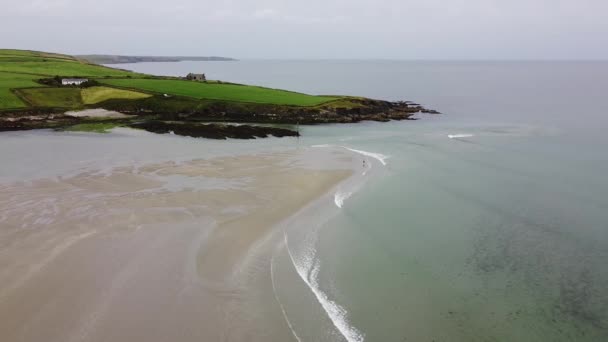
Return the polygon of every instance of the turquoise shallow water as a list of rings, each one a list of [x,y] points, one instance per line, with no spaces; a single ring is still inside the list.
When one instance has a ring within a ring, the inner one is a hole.
[[[348,142],[352,147],[389,154],[387,170],[346,201],[341,213],[320,230],[319,254],[328,259],[324,263],[327,285],[348,309],[351,323],[363,331],[369,341],[430,340],[442,341],[465,340],[603,340],[606,336],[608,274],[605,269],[608,241],[606,207],[607,186],[602,173],[595,169],[605,167],[605,161],[599,158],[586,160],[584,156],[563,154],[564,148],[555,132],[531,131],[526,127],[470,127],[462,130],[473,135],[471,139],[448,139],[442,130],[413,127],[406,122],[380,127],[376,137],[359,142],[357,138]]]
[[[226,63],[146,63],[122,66],[143,72],[178,75],[194,70],[206,72],[209,78],[251,83],[321,94],[353,94],[393,100],[414,100],[446,114],[438,116],[422,116],[420,121],[303,127],[302,145],[331,144],[388,155],[387,165],[344,203],[338,214],[314,229],[314,240],[293,237],[293,249],[314,248],[317,262],[306,270],[315,273],[316,288],[341,309],[333,312],[321,306],[311,294],[299,296],[310,289],[299,280],[284,252],[276,267],[277,293],[300,340],[433,341],[599,341],[608,339],[608,185],[605,176],[608,171],[607,143],[608,105],[604,98],[608,85],[608,62],[439,62],[353,61],[245,61]],[[450,139],[454,134],[466,134],[470,137]]]

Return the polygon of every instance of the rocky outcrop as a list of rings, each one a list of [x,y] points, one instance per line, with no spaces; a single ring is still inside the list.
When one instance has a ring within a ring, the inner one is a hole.
[[[129,127],[143,129],[150,132],[162,134],[169,133],[183,136],[196,137],[201,137],[213,139],[225,139],[229,138],[238,139],[247,139],[264,138],[270,135],[277,137],[295,136],[299,136],[299,132],[288,129],[264,126],[241,125],[231,124],[222,124],[210,123],[210,124],[175,122],[168,122],[153,120],[130,124]]]
[[[352,123],[368,120],[374,121],[413,120],[416,113],[440,114],[436,111],[427,109],[418,104],[404,101],[393,102],[360,98],[345,98],[318,106],[308,107],[206,100],[197,100],[193,98],[153,96],[149,98],[137,100],[109,100],[94,106],[134,116],[129,120],[123,120],[125,125],[130,125],[137,121],[145,129],[165,133],[169,131],[182,132],[189,136],[203,136],[213,138],[234,138],[267,136],[269,134],[277,136],[290,136],[293,134],[278,129],[272,131],[270,127],[252,126],[238,126],[216,125],[201,126],[201,122],[231,122],[269,124],[301,124]],[[45,128],[59,128],[82,123],[87,123],[86,119],[65,115],[56,108],[37,108],[17,111],[13,113],[4,112],[0,114],[0,131]],[[169,121],[173,125],[175,129],[168,128]],[[211,133],[213,129],[218,130],[217,134]]]
[[[178,115],[182,118],[213,121],[230,121],[247,122],[303,124],[342,123],[352,123],[367,120],[377,121],[404,120],[412,120],[415,113],[427,113],[438,114],[437,111],[428,110],[419,105],[413,105],[407,102],[394,102],[364,99],[351,99],[343,105],[339,103],[329,103],[323,106],[313,107],[282,106],[258,104],[238,105],[227,103],[211,103],[204,107],[189,111],[183,111]]]
[[[165,120],[184,121],[211,121],[262,123],[310,124],[333,123],[352,123],[366,120],[381,121],[414,119],[414,115],[418,113],[438,114],[437,111],[427,109],[418,104],[404,101],[393,102],[363,98],[346,97],[317,106],[306,107],[271,104],[236,102],[213,100],[200,100],[174,96],[170,97],[154,96],[149,98],[132,101],[109,100],[101,104],[103,108],[128,114],[144,116],[157,115]]]
[[[26,130],[47,128],[62,127],[78,124],[81,120],[77,118],[72,117],[61,114],[48,114],[30,113],[26,115],[11,116],[7,115],[0,115],[0,131],[9,131]]]

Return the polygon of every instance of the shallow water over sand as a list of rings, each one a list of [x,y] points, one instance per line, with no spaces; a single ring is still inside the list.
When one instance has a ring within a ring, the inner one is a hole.
[[[71,339],[83,341],[101,331],[90,327],[103,327],[104,339],[121,340],[147,339],[152,332],[167,340],[185,336],[200,337],[198,328],[226,332],[217,339],[233,340],[298,341],[480,341],[497,340],[601,341],[608,339],[608,221],[607,143],[608,106],[604,93],[608,86],[608,63],[481,62],[247,61],[234,63],[166,64],[140,64],[126,67],[163,74],[202,69],[212,78],[325,94],[347,93],[396,100],[413,100],[446,113],[440,116],[422,116],[420,121],[302,127],[303,138],[220,142],[119,131],[109,137],[45,132],[2,133],[0,181],[4,184],[43,178],[68,178],[105,167],[89,177],[111,176],[113,169],[131,165],[165,165],[170,171],[143,181],[124,176],[111,180],[149,189],[159,180],[167,193],[226,190],[239,191],[251,180],[211,176],[191,182],[189,160],[273,152],[284,153],[287,148],[325,149],[320,165],[345,158],[368,158],[368,169],[356,161],[356,176],[368,175],[353,184],[343,183],[326,196],[280,224],[247,255],[233,278],[256,285],[219,290],[216,281],[198,293],[198,269],[199,248],[215,223],[201,219],[196,226],[162,225],[140,230],[133,238],[119,243],[113,235],[100,242],[82,230],[64,240],[57,250],[48,248],[43,252],[71,251],[65,258],[82,262],[91,250],[112,265],[88,269],[79,280],[93,285],[125,266],[119,261],[140,249],[143,253],[112,283],[103,283],[86,293],[72,287],[55,297],[41,290],[34,299],[45,308],[39,315],[29,315],[30,305],[6,316],[10,325],[19,323],[10,317],[26,317],[40,323],[55,313],[68,315],[59,304],[73,292],[84,298],[94,297],[126,302],[132,309],[128,320],[111,319],[102,305],[85,308],[92,314],[72,323],[82,329]],[[169,278],[160,282],[151,281],[130,297],[118,294],[130,285],[128,274],[142,268],[137,279],[153,279],[160,269]],[[202,304],[209,289],[215,290],[226,304],[219,313]],[[187,207],[201,199],[162,197],[166,206]],[[382,155],[386,165],[368,155],[337,156],[326,152],[345,153],[345,148]],[[224,215],[241,215],[256,199],[243,196],[246,206],[233,208]],[[55,287],[71,276],[67,269],[56,270]],[[187,214],[178,210],[158,213],[176,221]],[[300,165],[314,168],[316,158],[297,159]],[[264,321],[238,316],[243,312],[256,312]],[[166,323],[166,313],[189,318]],[[177,253],[158,258],[164,247]],[[184,260],[192,260],[179,270],[172,266]],[[179,295],[168,284],[183,284]],[[21,153],[39,150],[44,145],[50,153]],[[52,203],[40,202],[52,214]],[[261,292],[246,292],[250,289],[268,289]],[[79,182],[89,188],[96,183]],[[132,134],[140,134],[132,145]]]
[[[83,170],[80,157],[65,157],[61,175],[43,169],[44,178],[4,173],[5,178],[15,178],[0,184],[0,241],[2,245],[0,279],[0,336],[9,341],[61,341],[144,340],[148,341],[251,340],[289,340],[292,336],[274,302],[260,300],[273,292],[268,283],[268,273],[273,245],[265,247],[277,224],[351,175],[354,161],[352,155],[341,149],[323,150],[293,146],[274,152],[261,152],[240,155],[238,150],[229,155],[203,158],[205,153],[183,155],[183,161],[146,159],[146,137],[127,135],[108,136],[55,134],[47,132],[27,132],[28,139],[39,143],[35,150],[20,149],[32,159],[54,151],[47,148],[57,141],[106,152],[113,139],[122,139],[122,146],[136,152],[141,149],[137,162],[129,162],[122,166],[90,163]],[[209,148],[213,143],[207,140],[153,136],[164,141],[165,151],[178,151],[184,143]],[[7,140],[22,138],[13,133]],[[120,152],[121,159],[130,153]]]

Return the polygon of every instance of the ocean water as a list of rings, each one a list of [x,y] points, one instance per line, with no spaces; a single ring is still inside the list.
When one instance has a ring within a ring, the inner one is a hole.
[[[118,67],[156,74],[183,75],[189,72],[205,72],[208,78],[282,88],[316,94],[352,94],[390,100],[410,100],[441,111],[444,115],[421,115],[417,121],[303,127],[298,144],[309,146],[341,146],[364,153],[374,162],[375,173],[362,186],[353,186],[336,195],[334,208],[319,208],[319,221],[286,227],[285,238],[272,265],[274,292],[296,341],[608,341],[608,147],[608,100],[608,62],[414,62],[392,61],[241,61],[225,62],[140,63]],[[293,140],[275,139],[269,145],[293,144]]]

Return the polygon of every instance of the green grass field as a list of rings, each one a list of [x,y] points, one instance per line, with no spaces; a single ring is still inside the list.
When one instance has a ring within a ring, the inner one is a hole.
[[[79,91],[67,89],[43,90],[28,89],[20,92],[26,98],[25,102],[12,92],[23,88],[44,87],[34,81],[38,79],[57,75],[61,76],[104,77],[121,77],[128,76],[138,77],[142,75],[121,70],[85,63],[67,55],[32,51],[0,49],[0,110],[27,108],[29,103],[35,106],[65,107],[70,108],[83,105]],[[114,94],[122,94],[120,98],[127,98],[132,95],[120,91]],[[100,94],[101,98],[108,95]]]
[[[296,106],[316,106],[341,99],[340,97],[311,95],[287,91],[254,86],[230,84],[212,81],[205,83],[158,77],[154,78],[150,76],[88,63],[67,55],[32,51],[0,49],[0,110],[9,110],[31,107],[44,107],[75,108],[98,103],[111,99],[130,100],[141,99],[152,96],[138,91],[187,97],[197,100],[213,100],[233,102]],[[56,77],[83,77],[97,80],[106,86],[81,89],[64,87],[46,87],[36,82],[38,79]],[[182,98],[183,103],[189,102]]]
[[[207,99],[270,104],[302,106],[313,106],[338,99],[337,97],[316,96],[286,91],[253,86],[213,83],[206,83],[178,80],[154,79],[104,79],[99,81],[104,84],[133,89],[139,89],[159,93],[164,93],[201,99]]]
[[[34,81],[36,77],[32,77],[32,75],[17,74],[0,72],[0,109],[5,108],[22,108],[27,107],[27,104],[25,103],[14,94],[10,90],[16,88],[34,87],[41,86]]]
[[[91,64],[78,60],[72,56],[50,53],[32,51],[0,49],[0,71],[16,73],[23,73],[39,75],[52,76],[58,75],[65,76],[102,77],[106,76],[117,77],[131,76],[136,77],[141,75],[127,71]]]
[[[83,89],[81,94],[82,98],[84,104],[93,104],[105,101],[111,99],[140,99],[150,97],[151,95],[138,92],[107,87],[97,86],[99,87],[92,87]]]
[[[35,61],[17,62],[5,62],[0,59],[0,71],[18,73],[24,73],[49,76],[56,76],[54,75],[67,76],[100,77],[106,76],[121,77],[129,75],[137,77],[137,74],[126,71],[73,61],[59,61],[53,60],[34,62]]]
[[[77,108],[82,107],[86,104],[95,104],[110,99],[138,99],[150,97],[151,95],[138,92],[99,86],[100,87],[94,87],[82,89],[78,88],[55,88],[51,87],[27,88],[17,89],[16,92],[31,105],[38,107]]]
[[[42,107],[76,108],[82,106],[83,103],[81,95],[81,89],[77,88],[28,88],[26,89],[19,89],[18,93],[26,99],[30,103],[35,106]]]
[[[69,60],[67,60],[62,58],[48,57],[36,57],[22,56],[0,55],[0,63],[9,62],[14,62],[18,63],[25,62],[31,62],[52,61],[65,62]]]
[[[63,61],[77,61],[77,59],[71,56],[51,53],[37,52],[33,51],[13,50],[0,49],[0,61],[13,61],[17,62],[34,61],[48,60]]]
[[[0,49],[0,57],[5,56],[13,56],[47,58],[57,58],[71,60],[77,60],[73,57],[68,55],[53,53],[26,50],[4,49]]]

